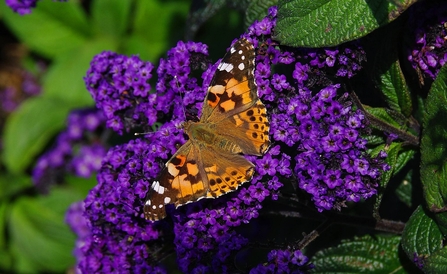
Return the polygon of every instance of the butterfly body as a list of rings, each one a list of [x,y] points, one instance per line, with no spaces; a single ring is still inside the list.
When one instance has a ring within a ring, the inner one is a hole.
[[[186,121],[182,127],[190,139],[171,157],[157,180],[153,182],[145,203],[144,209],[146,219],[153,220],[158,220],[165,217],[165,204],[174,204],[178,206],[205,198],[215,198],[235,190],[242,184],[250,180],[254,173],[254,165],[241,154],[256,155],[263,155],[270,145],[269,136],[269,124],[265,106],[258,98],[257,89],[253,74],[255,56],[254,49],[251,43],[245,39],[240,39],[233,46],[220,63],[209,88],[203,105],[202,114],[199,122]]]

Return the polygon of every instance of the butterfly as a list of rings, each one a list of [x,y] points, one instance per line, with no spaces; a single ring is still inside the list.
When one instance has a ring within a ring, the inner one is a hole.
[[[269,122],[265,106],[258,97],[257,88],[254,77],[255,59],[255,51],[253,45],[247,39],[243,38],[235,42],[223,58],[216,70],[203,104],[202,114],[198,122],[188,121],[183,124],[183,129],[189,137],[188,141],[178,149],[152,184],[148,192],[144,206],[144,214],[146,219],[154,221],[162,219],[166,216],[166,204],[174,204],[176,207],[205,198],[215,198],[235,190],[242,184],[250,180],[254,173],[254,164],[245,158],[242,154],[262,156],[270,147],[269,134]]]

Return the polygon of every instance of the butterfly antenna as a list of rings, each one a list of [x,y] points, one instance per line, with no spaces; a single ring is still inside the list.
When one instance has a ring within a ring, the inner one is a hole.
[[[134,136],[149,135],[155,133],[153,132],[138,132],[134,133]]]

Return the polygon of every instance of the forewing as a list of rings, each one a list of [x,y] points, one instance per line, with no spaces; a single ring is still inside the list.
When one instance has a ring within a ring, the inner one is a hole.
[[[211,82],[202,110],[201,122],[205,122],[209,121],[216,122],[244,110],[249,108],[258,100],[257,89],[254,79],[255,53],[253,45],[247,40],[243,38],[235,43],[226,54],[219,65]]]
[[[165,206],[168,204],[174,204],[177,206],[198,200],[199,199],[205,197],[208,189],[205,175],[201,163],[201,157],[199,149],[191,141],[187,141],[166,164],[166,166],[162,171],[158,179],[153,182],[147,195],[144,210],[145,218],[154,221],[162,219],[166,216],[166,211]]]

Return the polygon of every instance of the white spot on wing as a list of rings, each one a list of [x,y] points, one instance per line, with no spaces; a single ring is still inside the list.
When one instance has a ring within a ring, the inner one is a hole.
[[[165,197],[164,199],[164,203],[167,204],[169,204],[171,202],[171,198],[169,197]]]
[[[232,54],[237,50],[233,47],[231,47],[230,50],[230,51]]]
[[[240,49],[238,53],[241,54],[244,52],[241,50]]]
[[[155,211],[156,207],[155,204],[154,206],[153,204],[152,209],[154,209]]]
[[[243,56],[245,55],[241,56],[241,60],[245,60],[245,56]]]
[[[154,181],[153,186],[152,184],[152,189],[156,192],[161,195],[164,194],[165,191],[165,187],[161,186],[159,183],[159,181]]]
[[[145,204],[145,205],[150,206],[151,204],[151,200],[147,200]]]
[[[220,71],[224,71],[224,70],[228,72],[232,71],[234,67],[232,64],[221,62],[218,67],[219,72]]]
[[[245,66],[244,63],[240,63],[238,66],[239,71],[240,70],[244,70]]]

